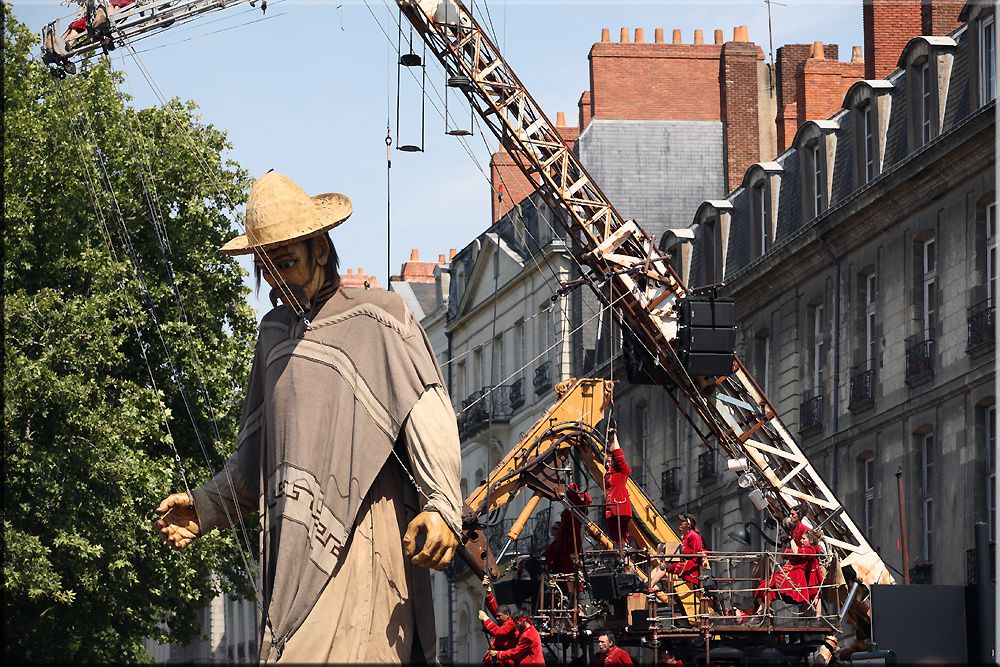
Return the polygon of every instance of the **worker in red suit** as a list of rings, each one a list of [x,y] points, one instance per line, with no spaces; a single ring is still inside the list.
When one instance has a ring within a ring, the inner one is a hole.
[[[513,619],[509,606],[498,606],[491,584],[490,578],[487,574],[483,579],[484,588],[486,592],[485,605],[488,612],[480,610],[479,617],[483,624],[484,629],[488,634],[490,649],[500,651],[510,649],[516,646],[519,632]],[[483,664],[505,664],[490,657],[489,651],[483,657]],[[490,619],[489,614],[493,615],[499,623]]]
[[[599,651],[595,656],[594,664],[598,665],[609,666],[632,665],[633,663],[628,652],[616,645],[616,641],[613,633],[605,631],[600,634],[598,638],[598,643]]]
[[[799,550],[795,553],[790,546],[784,551],[786,562],[771,577],[769,582],[761,582],[755,594],[758,599],[772,601],[779,597],[786,602],[797,603],[812,603],[818,594],[823,577],[818,560],[819,549],[817,532],[807,529],[801,533]]]
[[[563,573],[568,574],[574,572],[577,566],[574,556],[580,553],[581,545],[581,522],[569,507],[564,507],[560,519],[553,527],[553,540],[546,548],[543,553],[549,572],[553,574]],[[586,512],[591,500],[590,494],[586,492],[581,492],[575,483],[571,483],[566,490],[566,501],[570,503],[579,511]]]
[[[668,573],[672,574],[680,578],[693,588],[700,588],[701,561],[704,554],[704,544],[701,536],[697,529],[697,518],[692,514],[686,513],[679,516],[682,535],[682,544],[681,553],[692,557],[670,563],[663,561],[651,573],[648,590],[651,592],[655,590],[660,580]]]
[[[612,435],[608,454],[605,461],[606,470],[605,475],[605,519],[608,532],[617,549],[621,550],[627,542],[629,537],[629,529],[632,517],[632,507],[627,488],[627,483],[631,470],[618,443],[617,437]]]
[[[495,649],[489,651],[489,656],[511,665],[544,665],[545,663],[542,651],[541,640],[538,632],[534,627],[528,611],[522,609],[517,614],[515,621],[519,634],[517,643],[513,648],[500,651]]]

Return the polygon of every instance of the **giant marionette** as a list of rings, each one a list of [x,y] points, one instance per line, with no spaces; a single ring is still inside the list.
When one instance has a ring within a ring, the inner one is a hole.
[[[254,510],[260,513],[260,589],[262,593],[261,660],[288,662],[434,662],[436,645],[428,568],[443,569],[454,555],[460,523],[460,449],[455,416],[424,332],[398,295],[383,291],[340,287],[336,253],[328,231],[350,217],[350,199],[337,193],[310,197],[287,177],[271,171],[255,182],[246,205],[246,232],[221,248],[227,255],[254,254],[256,271],[271,287],[272,309],[262,320],[235,452],[217,477],[191,492],[171,495],[162,502],[156,527],[172,547],[182,549],[212,529],[230,525]]]

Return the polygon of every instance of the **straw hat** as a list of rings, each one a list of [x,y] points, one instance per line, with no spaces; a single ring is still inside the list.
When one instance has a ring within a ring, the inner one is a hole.
[[[337,226],[349,218],[352,212],[352,204],[347,196],[336,193],[327,193],[310,197],[288,177],[271,170],[256,181],[250,191],[246,211],[246,234],[240,235],[227,242],[220,250],[227,255],[248,254],[256,250],[308,238],[325,232]]]

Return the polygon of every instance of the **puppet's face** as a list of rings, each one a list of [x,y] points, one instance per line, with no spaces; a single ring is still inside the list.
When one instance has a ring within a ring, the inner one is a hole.
[[[301,287],[310,301],[323,285],[325,274],[325,266],[329,258],[329,247],[323,237],[316,237],[303,241],[297,241],[258,252],[254,255],[255,268],[260,270],[265,280],[271,288],[286,285],[296,285]]]

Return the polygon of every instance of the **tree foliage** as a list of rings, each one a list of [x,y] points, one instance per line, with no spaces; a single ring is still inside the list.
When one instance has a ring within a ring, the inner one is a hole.
[[[184,488],[170,442],[174,441],[192,487],[210,476],[200,437],[216,470],[232,449],[255,328],[239,266],[216,250],[232,233],[233,208],[244,202],[248,175],[225,156],[229,148],[223,132],[199,121],[194,104],[174,100],[161,107],[137,110],[117,88],[122,78],[104,62],[95,62],[86,75],[56,81],[31,54],[39,40],[11,16],[8,5],[4,12],[4,394],[5,448],[3,533],[4,547],[5,661],[148,662],[142,637],[185,642],[198,633],[197,611],[229,581],[246,582],[247,572],[231,534],[212,534],[181,554],[171,552],[152,531],[153,510],[166,494]],[[151,211],[158,212],[169,237],[169,252],[164,254],[154,230]],[[125,250],[130,243],[141,270],[137,273]],[[161,326],[158,331],[146,305],[145,292]]]

